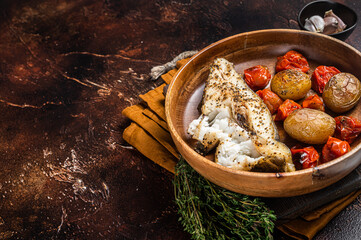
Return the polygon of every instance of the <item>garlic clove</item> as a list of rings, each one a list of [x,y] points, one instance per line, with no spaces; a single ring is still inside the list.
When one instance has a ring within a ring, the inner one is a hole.
[[[315,27],[309,19],[305,19],[305,23],[304,28],[309,31],[314,32],[316,32],[316,28]]]
[[[332,10],[332,9],[328,11],[326,11],[324,16],[325,18],[328,17],[333,17],[337,19],[338,23],[338,25],[336,33],[338,32],[342,32],[347,26]]]
[[[311,17],[310,18],[305,20],[305,29],[306,29],[313,32],[323,32],[325,24],[325,23],[322,17],[318,15],[315,15]]]
[[[325,25],[323,32],[323,33],[328,35],[331,34],[336,33],[338,30],[338,22],[337,18],[330,16],[329,17],[325,17],[324,19]]]

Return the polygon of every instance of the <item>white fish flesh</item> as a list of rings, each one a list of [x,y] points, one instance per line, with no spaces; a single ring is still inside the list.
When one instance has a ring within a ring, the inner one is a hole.
[[[198,140],[196,150],[202,154],[206,154],[216,147],[216,152],[215,161],[219,164],[230,168],[249,171],[280,172],[287,172],[295,170],[292,160],[292,156],[288,147],[282,143],[278,141],[278,132],[267,107],[257,94],[252,91],[243,79],[235,70],[232,63],[222,58],[218,58],[212,64],[203,94],[201,112],[201,116],[193,121],[189,124],[188,132],[194,139]]]

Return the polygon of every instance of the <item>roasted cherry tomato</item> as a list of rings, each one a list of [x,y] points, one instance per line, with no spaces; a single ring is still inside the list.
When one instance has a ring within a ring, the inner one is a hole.
[[[325,111],[325,106],[324,108],[323,100],[316,94],[315,94],[306,98],[302,103],[302,107],[305,108],[309,108],[318,110],[323,111]]]
[[[271,75],[267,67],[260,65],[258,65],[244,70],[245,81],[252,90],[257,91],[257,90],[265,88],[269,82],[271,78]]]
[[[295,69],[306,73],[309,69],[309,65],[308,62],[305,57],[301,54],[295,51],[289,51],[284,55],[277,58],[276,71],[279,72],[288,69]]]
[[[345,141],[343,141],[333,137],[329,137],[328,141],[327,142],[324,146],[322,150],[322,163],[328,162],[345,154],[351,150],[349,143]]]
[[[291,148],[292,158],[294,163],[296,167],[296,169],[305,169],[315,167],[317,166],[319,158],[319,155],[315,148],[312,146],[307,147],[303,148],[299,148],[298,146],[295,146]]]
[[[277,111],[279,107],[282,103],[283,102],[281,98],[279,98],[277,94],[268,89],[263,89],[265,90],[260,90],[256,92],[264,102],[272,114],[273,114]]]
[[[288,99],[282,103],[278,109],[277,114],[275,118],[275,121],[282,121],[286,119],[288,115],[290,115],[293,111],[297,109],[301,109],[302,107],[297,103],[292,100]]]
[[[341,139],[339,140],[347,141],[350,145],[354,140],[361,132],[361,121],[355,118],[346,116],[339,116],[335,118],[336,124],[336,129],[334,135],[335,137]]]
[[[330,78],[336,74],[340,73],[340,71],[336,68],[332,66],[318,66],[313,73],[311,78],[312,82],[312,89],[316,91],[317,92],[322,94],[325,86],[326,84],[330,79]]]

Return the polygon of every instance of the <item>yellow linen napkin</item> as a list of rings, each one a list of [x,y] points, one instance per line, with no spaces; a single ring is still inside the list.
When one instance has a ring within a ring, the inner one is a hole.
[[[169,171],[173,173],[175,172],[175,166],[177,162],[177,158],[176,158],[164,147],[151,136],[141,127],[135,123],[132,123],[129,127],[124,130],[123,136],[124,140],[133,146],[140,152],[145,156],[150,159],[157,164]]]
[[[165,114],[164,103],[165,99],[163,93],[164,84],[159,87],[139,97],[146,102],[147,107],[144,107],[140,104],[126,108],[122,113],[134,122],[124,131],[123,138],[138,150],[145,156],[162,167],[173,173],[176,164],[179,158],[179,154],[175,147],[170,135],[166,121]],[[355,199],[361,192],[361,190],[352,193],[342,198],[313,211],[306,215],[297,218],[285,224],[278,226],[279,230],[296,239],[312,239],[315,235],[320,230],[343,209]],[[168,85],[176,73],[178,69],[174,69],[163,75],[162,78]],[[177,62],[177,68],[183,66],[189,59],[184,59]]]

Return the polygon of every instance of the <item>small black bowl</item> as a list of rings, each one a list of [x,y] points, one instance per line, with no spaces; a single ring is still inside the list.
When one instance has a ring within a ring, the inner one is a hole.
[[[337,38],[341,40],[345,40],[353,31],[356,27],[357,22],[358,18],[357,14],[350,8],[340,3],[335,2],[331,1],[323,0],[321,1],[315,1],[308,4],[302,8],[298,15],[298,23],[302,30],[306,30],[304,27],[305,19],[310,17],[314,15],[318,15],[323,17],[325,12],[332,9],[333,11],[347,26],[345,30],[341,32],[328,35]]]

